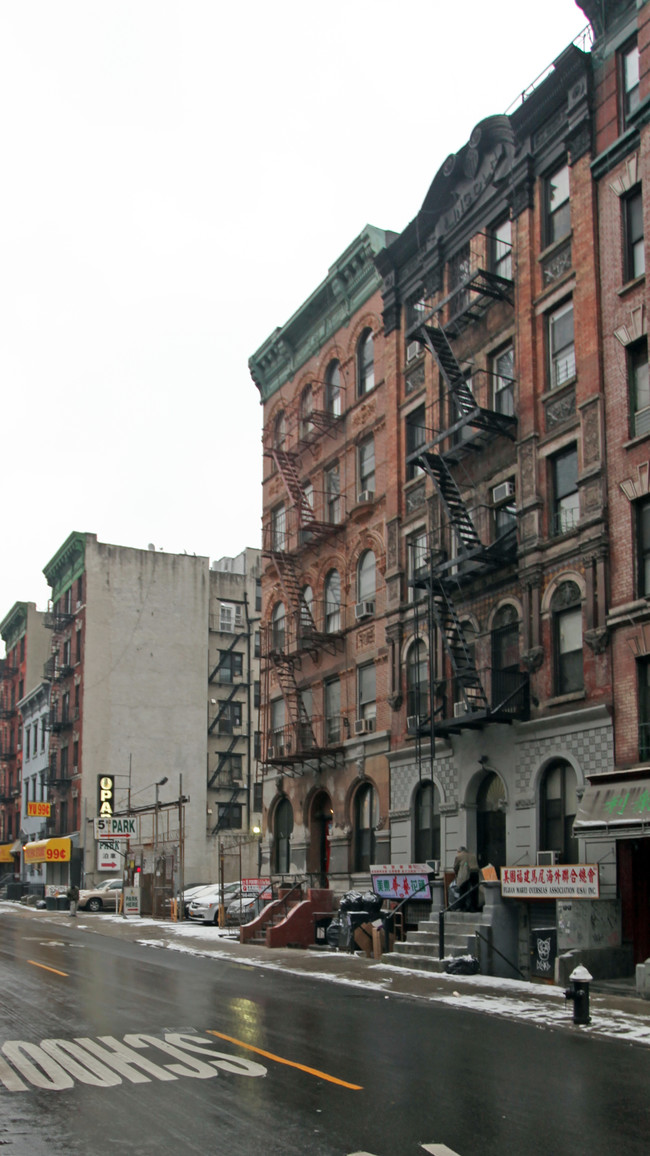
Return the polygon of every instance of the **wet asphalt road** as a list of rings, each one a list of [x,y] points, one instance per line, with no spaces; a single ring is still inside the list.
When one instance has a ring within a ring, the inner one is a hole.
[[[85,933],[74,925],[54,929],[23,913],[0,923],[0,1145],[7,1156],[102,1156],[125,1151],[137,1156],[162,1153],[285,1156],[345,1156],[360,1152],[381,1156],[417,1156],[425,1145],[443,1144],[460,1156],[646,1155],[650,1120],[650,1049],[511,1022],[487,1016],[220,960],[203,959]]]

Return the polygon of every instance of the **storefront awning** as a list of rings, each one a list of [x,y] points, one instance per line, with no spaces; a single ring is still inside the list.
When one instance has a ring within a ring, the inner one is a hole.
[[[650,826],[650,779],[646,778],[601,784],[592,783],[588,784],[578,807],[574,827],[578,830],[595,827]]]
[[[66,862],[71,860],[71,838],[52,838],[48,839],[32,842],[23,845],[23,854],[25,863],[37,863]]]
[[[13,854],[14,844],[10,843],[0,845],[0,863],[8,863],[13,865],[14,861]]]

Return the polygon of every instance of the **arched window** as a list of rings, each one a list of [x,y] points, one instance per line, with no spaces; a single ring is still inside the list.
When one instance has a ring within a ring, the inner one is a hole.
[[[540,786],[540,821],[539,844],[540,850],[556,851],[560,862],[573,864],[578,862],[578,841],[573,836],[573,825],[577,810],[577,782],[575,772],[569,763],[559,758],[549,765],[545,771]]]
[[[337,359],[329,363],[326,373],[326,410],[329,415],[335,417],[341,416],[342,409],[341,398],[341,388],[340,365]]]
[[[581,691],[584,685],[583,670],[582,614],[581,595],[578,585],[572,581],[565,581],[559,586],[552,597],[551,608],[553,628],[554,662],[554,688],[557,695]]]
[[[379,811],[377,794],[373,786],[367,782],[360,787],[355,796],[354,803],[354,871],[368,871],[371,865],[375,860],[375,830],[379,821]]]
[[[286,617],[284,603],[278,602],[274,607],[272,614],[272,650],[282,653],[285,649],[286,625]]]
[[[360,603],[366,600],[374,601],[376,590],[376,570],[375,555],[371,550],[367,550],[360,557],[357,569],[357,601]]]
[[[440,859],[440,822],[439,795],[437,789],[431,781],[424,781],[419,786],[416,792],[414,803],[415,832],[414,845],[414,862],[422,863],[432,859]]]
[[[274,425],[274,448],[277,450],[283,450],[286,439],[286,419],[284,411],[281,411],[276,417]]]
[[[286,509],[284,504],[280,504],[271,511],[271,547],[273,551],[282,552],[286,549]]]
[[[357,345],[357,396],[361,396],[374,388],[375,381],[374,364],[374,340],[372,330],[365,328]]]
[[[337,570],[331,570],[327,576],[325,583],[325,626],[327,634],[337,632],[341,629],[341,585],[340,576]]]
[[[290,838],[293,831],[294,816],[291,804],[287,798],[282,798],[276,808],[274,818],[274,869],[277,874],[287,874],[290,869],[291,857]]]
[[[301,438],[308,438],[314,429],[313,420],[313,394],[312,387],[309,383],[303,390],[300,401],[300,434]]]
[[[498,869],[506,864],[506,834],[505,811],[506,798],[504,785],[499,775],[493,772],[487,772],[483,778],[477,792],[476,806],[477,838],[477,855],[480,868],[490,864]]]
[[[429,686],[427,652],[425,644],[422,640],[415,640],[408,650],[406,666],[407,698],[407,716],[411,718],[416,717],[421,723],[429,714]]]

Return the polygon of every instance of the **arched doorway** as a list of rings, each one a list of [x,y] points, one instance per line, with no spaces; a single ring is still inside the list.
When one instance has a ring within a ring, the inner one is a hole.
[[[283,797],[279,802],[275,810],[273,827],[274,839],[274,849],[273,862],[275,874],[286,874],[290,872],[291,855],[290,838],[293,831],[293,810],[291,804],[287,798]]]
[[[490,864],[498,869],[506,864],[506,830],[504,806],[506,801],[505,789],[501,779],[495,772],[488,772],[482,780],[477,792],[477,812],[476,816],[477,826],[477,857],[480,868]]]
[[[431,781],[424,781],[418,787],[414,802],[414,863],[423,863],[429,860],[440,859],[440,822],[439,797],[437,789]]]
[[[320,790],[314,796],[311,803],[309,817],[310,844],[309,855],[309,870],[311,874],[318,877],[318,886],[327,888],[330,863],[330,855],[332,820],[332,803],[329,795],[326,791]]]

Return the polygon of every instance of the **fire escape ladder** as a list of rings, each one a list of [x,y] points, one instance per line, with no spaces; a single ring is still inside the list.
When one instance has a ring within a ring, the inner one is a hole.
[[[432,594],[431,603],[433,614],[441,634],[445,648],[449,656],[454,678],[459,688],[468,711],[489,711],[488,700],[477,670],[472,654],[467,645],[463,632],[461,623],[448,589],[444,583],[432,575]]]
[[[459,558],[463,555],[472,556],[485,550],[470,516],[457,484],[447,464],[442,456],[425,450],[420,452],[419,462],[432,479],[440,497],[444,509],[454,529],[459,549]]]
[[[296,454],[273,447],[272,456],[282,477],[287,491],[295,507],[298,511],[300,530],[312,530],[317,526],[314,512],[302,485],[296,463],[297,459]]]
[[[212,831],[213,836],[219,833],[226,825],[231,813],[233,805],[235,804],[239,795],[241,788],[235,788],[228,802],[219,813],[218,821]]]
[[[310,717],[307,712],[294,674],[294,663],[283,654],[274,651],[271,656],[279,685],[286,704],[289,716],[296,738],[296,745],[298,750],[313,749],[316,745]]]
[[[209,726],[208,734],[212,734],[223,716],[233,700],[238,689],[237,685],[233,686],[227,699],[220,703],[219,710]]]
[[[213,774],[208,783],[208,787],[212,788],[216,780],[222,771],[227,759],[229,758],[237,744],[237,736],[234,736],[231,741],[226,751],[220,752],[217,766]]]
[[[441,441],[454,431],[464,425],[469,425],[487,433],[502,434],[512,439],[515,437],[516,417],[478,406],[442,325],[423,324],[414,333],[414,337],[423,343],[436,361],[449,392],[454,400],[454,408],[459,417],[453,428],[445,429],[436,437],[435,442]]]

